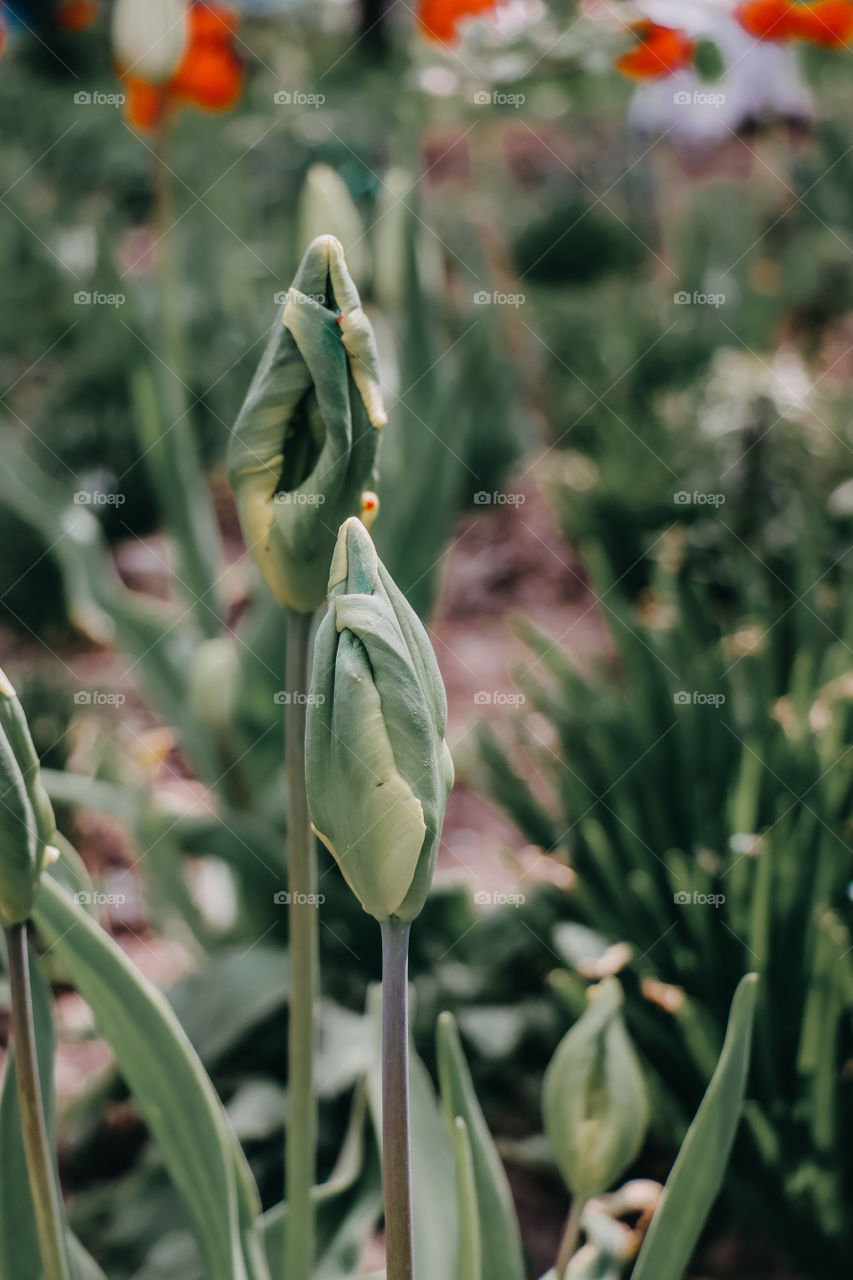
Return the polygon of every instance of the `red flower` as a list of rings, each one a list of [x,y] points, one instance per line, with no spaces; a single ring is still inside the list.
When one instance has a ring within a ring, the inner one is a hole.
[[[781,42],[800,39],[825,48],[845,48],[853,38],[853,2],[849,0],[819,0],[815,3],[796,3],[791,0],[751,0],[737,10],[736,16],[746,31],[760,39]]]
[[[419,11],[419,24],[422,31],[428,38],[445,43],[450,43],[457,37],[457,23],[463,18],[494,9],[496,0],[421,0]]]
[[[233,39],[239,20],[235,12],[228,7],[199,0],[191,5],[189,15],[189,37],[187,47],[170,80],[163,84],[155,85],[131,74],[123,77],[128,93],[126,112],[132,124],[141,130],[151,130],[158,126],[169,111],[182,104],[189,104],[208,111],[223,111],[232,107],[239,99],[243,82],[243,65],[236,52]]]
[[[619,58],[616,65],[622,73],[634,79],[643,80],[663,78],[691,65],[695,50],[695,44],[683,31],[658,25],[649,21],[644,21],[633,25],[631,29],[637,39],[635,47]]]
[[[61,29],[69,31],[75,31],[84,29],[91,25],[97,18],[100,7],[98,0],[61,0],[57,10],[57,22]]]

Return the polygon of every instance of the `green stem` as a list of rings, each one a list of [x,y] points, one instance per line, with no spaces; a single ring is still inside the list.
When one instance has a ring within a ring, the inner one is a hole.
[[[382,943],[382,1031],[383,1153],[387,1280],[413,1280],[412,1209],[410,1150],[408,1034],[408,951],[410,923],[391,918],[381,923]]]
[[[23,923],[5,928],[7,945],[11,996],[11,1022],[22,1133],[45,1280],[70,1280],[63,1237],[62,1213],[49,1144],[39,1078],[31,998],[26,927]]]
[[[179,546],[181,582],[203,633],[212,638],[220,634],[225,617],[217,585],[221,570],[219,533],[210,493],[202,467],[188,399],[186,354],[180,292],[181,274],[179,257],[175,252],[175,222],[169,166],[166,159],[168,125],[161,126],[155,141],[155,191],[156,277],[159,301],[161,359],[158,374],[163,410],[156,401],[156,389],[148,374],[138,374],[133,383],[137,415],[142,421],[144,455],[165,518]]]
[[[289,795],[288,821],[290,990],[288,1048],[288,1114],[286,1156],[286,1179],[288,1215],[285,1280],[309,1280],[314,1260],[314,1215],[311,1194],[315,1176],[317,1129],[317,1114],[313,1077],[315,1030],[315,1000],[319,985],[316,849],[310,825],[305,783],[305,748],[306,700],[313,615],[287,610],[286,686],[291,698],[285,712],[285,742]]]
[[[580,1226],[582,1213],[588,1198],[575,1195],[572,1200],[567,1222],[561,1242],[555,1267],[556,1280],[564,1280],[565,1274],[576,1251],[580,1236]]]

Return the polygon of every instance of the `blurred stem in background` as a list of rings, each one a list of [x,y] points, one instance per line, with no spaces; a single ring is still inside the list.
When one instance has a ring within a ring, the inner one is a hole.
[[[45,1280],[70,1280],[63,1238],[62,1218],[58,1188],[55,1180],[40,1086],[31,998],[26,924],[15,924],[5,929],[11,999],[11,1023],[23,1139]]]
[[[221,571],[220,543],[216,519],[194,432],[185,371],[189,368],[186,356],[181,305],[180,266],[175,249],[175,234],[179,220],[174,215],[170,166],[168,162],[168,124],[161,125],[154,143],[155,242],[154,247],[160,323],[157,382],[137,378],[134,389],[143,456],[150,470],[165,519],[177,542],[180,559],[179,579],[203,633],[212,638],[220,634],[225,619],[217,587]]]
[[[572,1199],[570,1210],[560,1245],[555,1268],[556,1280],[564,1280],[570,1263],[577,1249],[580,1236],[581,1217],[588,1198],[576,1194]]]
[[[288,1107],[286,1153],[286,1191],[288,1206],[288,1223],[285,1280],[309,1280],[314,1260],[314,1224],[312,1194],[316,1163],[317,1109],[313,1086],[315,1026],[315,1000],[319,986],[319,969],[317,913],[317,860],[306,796],[305,775],[305,731],[313,614],[287,609],[286,687],[289,697],[285,713],[285,744],[289,797],[288,820],[290,982],[288,1045]]]
[[[381,922],[382,952],[382,1097],[383,1151],[387,1280],[413,1280],[412,1202],[410,1156],[408,1018],[408,951],[411,923],[392,917]]]

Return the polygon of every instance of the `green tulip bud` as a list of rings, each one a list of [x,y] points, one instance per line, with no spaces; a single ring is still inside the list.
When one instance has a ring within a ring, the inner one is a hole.
[[[306,751],[306,783],[315,832],[331,852],[364,908],[381,922],[393,917],[410,922],[421,911],[431,883],[449,791],[453,783],[453,766],[445,739],[447,712],[446,697],[436,660],[424,627],[380,561],[368,533],[358,519],[349,519],[340,529],[331,570],[329,609],[318,629],[308,707]]]
[[[228,458],[229,483],[235,493],[244,537],[269,589],[282,605],[308,613],[323,603],[337,528],[350,515],[375,513],[374,479],[379,434],[387,419],[382,401],[375,338],[346,265],[340,243],[329,235],[312,242],[298,270],[234,428]]]
[[[560,1172],[573,1195],[585,1198],[601,1194],[611,1187],[638,1155],[646,1134],[649,1115],[648,1100],[642,1071],[622,1016],[623,991],[617,979],[609,977],[590,990],[590,1004],[559,1045],[545,1075],[543,1089],[543,1119]]]
[[[4,672],[0,668],[0,922],[5,926],[23,922],[30,916],[44,864],[57,858],[59,853],[53,845],[56,827],[51,803],[41,781],[39,764],[23,711],[12,686]]]

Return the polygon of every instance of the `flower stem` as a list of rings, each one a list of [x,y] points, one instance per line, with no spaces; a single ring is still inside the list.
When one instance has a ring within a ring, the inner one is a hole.
[[[555,1268],[556,1280],[564,1280],[565,1274],[577,1249],[580,1235],[580,1222],[582,1213],[587,1201],[586,1197],[575,1195],[572,1200],[570,1210],[561,1242]]]
[[[22,1133],[45,1280],[68,1280],[69,1276],[63,1236],[62,1213],[49,1144],[39,1079],[31,996],[26,927],[23,923],[5,928],[7,946],[11,995],[11,1022]]]
[[[315,1028],[315,1000],[319,985],[316,852],[309,818],[305,782],[306,700],[313,615],[287,609],[286,686],[290,696],[285,715],[285,742],[289,796],[288,816],[290,989],[288,1047],[288,1113],[286,1155],[286,1179],[288,1218],[285,1270],[286,1280],[309,1280],[314,1260],[314,1215],[311,1194],[315,1176],[317,1129],[317,1110],[313,1084]]]
[[[387,1280],[413,1280],[412,1207],[410,1153],[408,1031],[408,951],[410,923],[394,919],[381,922],[383,964],[382,969],[383,1001],[382,1005],[383,1149]]]

